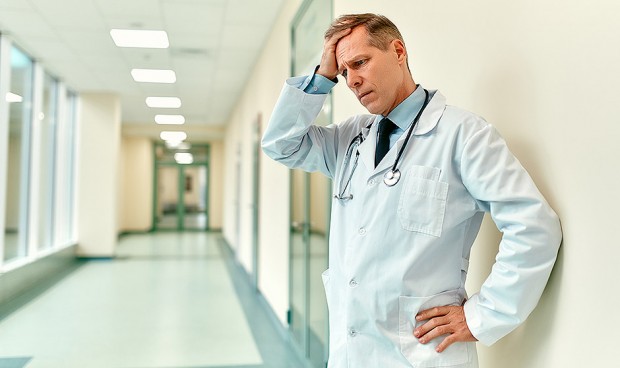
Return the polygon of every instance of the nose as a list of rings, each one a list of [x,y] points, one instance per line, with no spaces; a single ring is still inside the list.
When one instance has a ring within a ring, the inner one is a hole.
[[[362,84],[362,80],[358,73],[352,70],[348,70],[347,73],[347,84],[350,89],[353,89],[358,87]]]

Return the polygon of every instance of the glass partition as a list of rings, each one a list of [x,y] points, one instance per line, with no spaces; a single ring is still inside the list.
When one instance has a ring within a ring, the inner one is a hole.
[[[10,64],[11,68],[10,93],[6,98],[9,103],[9,124],[7,185],[5,213],[4,246],[4,261],[10,261],[25,257],[27,253],[27,205],[29,178],[30,125],[32,120],[33,61],[18,48],[13,46],[10,50]]]
[[[289,327],[295,341],[308,359],[313,367],[326,367],[328,353],[328,321],[327,308],[321,274],[328,266],[328,243],[331,188],[330,180],[320,173],[307,173],[293,169],[291,177],[291,229],[290,252],[290,310]],[[294,76],[307,75],[313,72],[321,57],[323,44],[323,35],[331,21],[332,0],[308,0],[303,3],[292,24],[292,72]],[[315,123],[319,125],[328,125],[331,121],[331,95],[326,101]]]
[[[53,244],[53,225],[55,177],[56,136],[58,87],[58,81],[46,73],[43,82],[43,90],[42,107],[36,120],[38,126],[40,139],[38,148],[39,158],[38,176],[39,180],[38,185],[38,240],[37,244],[39,250],[50,249]]]

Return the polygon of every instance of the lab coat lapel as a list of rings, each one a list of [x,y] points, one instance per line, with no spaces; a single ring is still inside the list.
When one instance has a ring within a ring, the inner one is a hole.
[[[445,108],[445,97],[437,91],[431,91],[431,99],[422,114],[407,144],[410,148],[406,147],[403,156],[409,151],[413,150],[413,146],[415,145],[415,136],[425,135],[434,129],[442,115]],[[373,173],[374,176],[392,167],[400,150],[405,143],[406,138],[410,128],[409,128],[404,131],[396,142],[376,168]],[[402,157],[398,165],[400,166],[404,157]],[[373,157],[373,165],[374,163],[374,155]]]
[[[398,152],[404,143],[406,137],[409,130],[405,130],[396,143],[388,152],[376,168],[374,166],[374,159],[376,144],[377,129],[378,124],[374,123],[370,128],[364,128],[363,133],[367,134],[365,140],[358,148],[362,162],[372,174],[371,176],[376,175],[392,167]],[[431,99],[422,115],[409,140],[408,145],[414,145],[415,136],[423,135],[428,133],[434,129],[444,112],[446,99],[439,91],[430,91],[431,95]]]
[[[361,160],[368,170],[371,172],[374,170],[374,159],[376,143],[377,129],[377,124],[373,123],[373,124],[363,128],[362,132],[365,137],[365,139],[362,144],[357,148],[360,153]]]
[[[418,123],[412,134],[412,135],[417,136],[426,134],[433,130],[438,123],[446,107],[446,99],[439,91],[435,90],[436,91],[429,91],[431,94],[431,98],[425,110],[422,114]],[[399,138],[399,143],[402,144],[402,142]]]

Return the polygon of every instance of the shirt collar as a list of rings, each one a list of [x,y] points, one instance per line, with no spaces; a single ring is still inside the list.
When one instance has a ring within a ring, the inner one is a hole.
[[[425,96],[424,89],[419,85],[417,85],[415,90],[389,113],[387,117],[403,131],[409,127],[422,107],[425,101]],[[382,115],[379,120],[384,117]]]

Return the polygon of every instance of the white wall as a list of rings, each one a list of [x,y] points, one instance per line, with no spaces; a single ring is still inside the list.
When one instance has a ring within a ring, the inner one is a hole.
[[[79,256],[96,257],[109,257],[114,255],[117,237],[118,223],[118,184],[120,180],[119,171],[120,129],[120,103],[118,97],[112,94],[96,93],[82,93],[80,97],[81,103],[81,112],[78,118],[78,152],[77,156],[78,178],[77,214],[78,238],[78,252]]]
[[[150,138],[130,137],[123,137],[121,143],[121,179],[121,192],[119,206],[119,231],[146,231],[150,230],[152,226],[153,188],[153,148]]]
[[[252,154],[254,125],[260,115],[264,130],[285,79],[289,76],[290,64],[290,23],[301,1],[295,0],[285,2],[261,55],[229,122],[225,140],[226,168],[225,176],[223,233],[227,241],[236,251],[238,257],[248,272],[252,271],[251,249],[252,231],[251,213],[252,195]],[[260,160],[260,199],[261,205],[259,211],[260,224],[259,233],[259,288],[283,323],[286,319],[286,312],[288,308],[288,273],[289,207],[289,172],[287,168],[269,159],[261,153]],[[235,217],[237,202],[241,210],[240,226],[242,230],[237,238]],[[236,194],[237,177],[236,170],[238,161],[241,166],[241,188],[239,199]]]
[[[404,1],[336,0],[336,15],[355,12],[377,12],[388,16],[401,29],[409,51],[414,80],[428,88],[440,88],[450,103],[480,114],[500,130],[562,220],[564,240],[554,272],[540,304],[524,325],[491,348],[480,348],[481,368],[506,368],[607,367],[616,365],[617,329],[620,325],[620,314],[612,311],[620,302],[620,294],[614,292],[617,264],[620,253],[615,212],[620,205],[620,170],[616,161],[620,155],[619,93],[620,37],[620,3],[614,0],[560,2],[527,0],[515,2],[481,1]],[[486,221],[473,255],[468,286],[471,292],[476,291],[488,273],[496,251],[498,235],[491,221]],[[335,94],[335,115],[338,120],[362,110],[341,82]]]
[[[210,160],[208,184],[209,186],[209,227],[216,230],[222,229],[223,223],[224,181],[224,144],[220,141],[209,142],[210,146]]]

